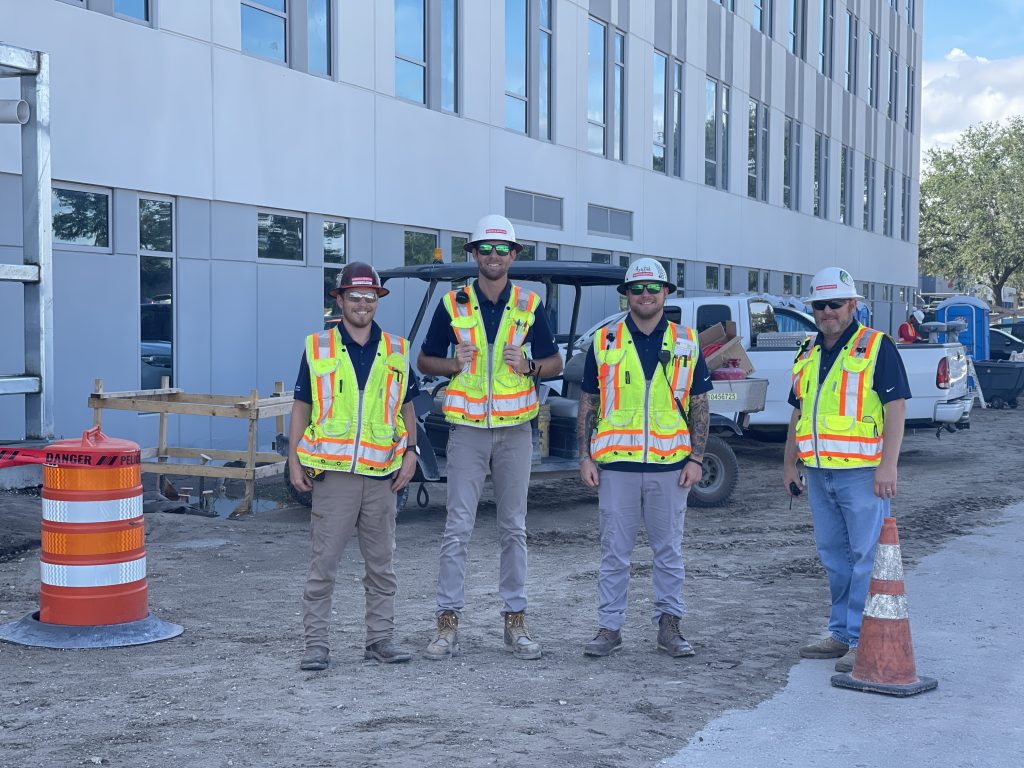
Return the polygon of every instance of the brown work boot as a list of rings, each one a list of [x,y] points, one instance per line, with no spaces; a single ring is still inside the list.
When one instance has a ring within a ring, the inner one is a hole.
[[[621,648],[622,644],[621,634],[620,630],[613,630],[600,627],[595,637],[584,645],[583,654],[589,656],[604,657]]]
[[[373,659],[382,663],[390,663],[405,662],[411,660],[411,654],[404,650],[396,646],[391,638],[384,638],[366,646],[365,648],[364,659],[368,660]]]
[[[664,651],[673,657],[695,656],[695,652],[690,644],[681,634],[679,628],[679,617],[664,612],[659,619],[659,628],[657,638],[657,648]]]
[[[857,648],[851,648],[848,652],[836,661],[834,668],[836,672],[849,673],[853,670],[856,660]]]
[[[459,617],[454,611],[443,611],[437,618],[437,628],[435,636],[425,649],[426,659],[439,660],[449,659],[459,653],[458,634]]]
[[[309,646],[305,650],[300,662],[300,670],[307,671],[321,671],[326,669],[329,665],[329,649],[323,646]]]
[[[516,658],[527,660],[533,660],[541,658],[542,654],[541,646],[530,638],[529,632],[525,618],[525,611],[504,613],[504,641],[506,650],[511,651]]]
[[[839,658],[843,656],[850,650],[848,645],[837,640],[830,636],[819,641],[809,645],[804,646],[799,649],[799,655],[803,658],[820,659]]]

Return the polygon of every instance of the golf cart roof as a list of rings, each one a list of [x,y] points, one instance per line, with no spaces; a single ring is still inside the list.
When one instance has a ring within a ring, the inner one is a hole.
[[[550,283],[560,285],[591,286],[616,286],[622,283],[626,272],[625,267],[579,261],[528,261],[511,263],[508,276],[515,281]],[[477,277],[478,267],[476,263],[436,263],[424,265],[407,266],[379,271],[382,284],[390,279],[405,278],[416,278],[426,282],[467,280]]]

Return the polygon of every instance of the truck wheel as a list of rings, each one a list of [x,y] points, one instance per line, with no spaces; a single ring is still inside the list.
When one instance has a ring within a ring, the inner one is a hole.
[[[688,505],[703,507],[715,507],[724,505],[728,500],[737,483],[739,470],[738,463],[734,452],[727,442],[719,436],[713,435],[708,437],[704,458],[704,470],[702,480],[690,490]]]
[[[283,473],[285,486],[288,493],[291,498],[298,503],[306,507],[312,507],[312,491],[300,491],[292,484],[287,470]]]

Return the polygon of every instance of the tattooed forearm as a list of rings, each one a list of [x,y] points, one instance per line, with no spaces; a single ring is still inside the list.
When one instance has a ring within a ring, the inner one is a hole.
[[[590,440],[596,425],[596,421],[598,398],[597,394],[589,394],[581,391],[579,402],[576,430],[577,434],[579,458],[582,460],[591,458],[590,449]]]
[[[709,433],[709,405],[706,393],[691,397],[687,422],[691,437],[691,449],[693,457],[703,457]]]

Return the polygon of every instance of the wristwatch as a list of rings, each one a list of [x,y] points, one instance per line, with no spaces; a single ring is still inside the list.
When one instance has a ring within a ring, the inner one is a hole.
[[[703,467],[703,461],[696,458],[691,455],[689,455],[684,459],[684,463],[691,462]]]
[[[528,359],[529,365],[529,371],[528,375],[535,378],[537,377],[539,370],[535,359]]]
[[[412,445],[408,445],[407,448],[412,451],[418,456],[422,455],[420,448],[417,443]]]

